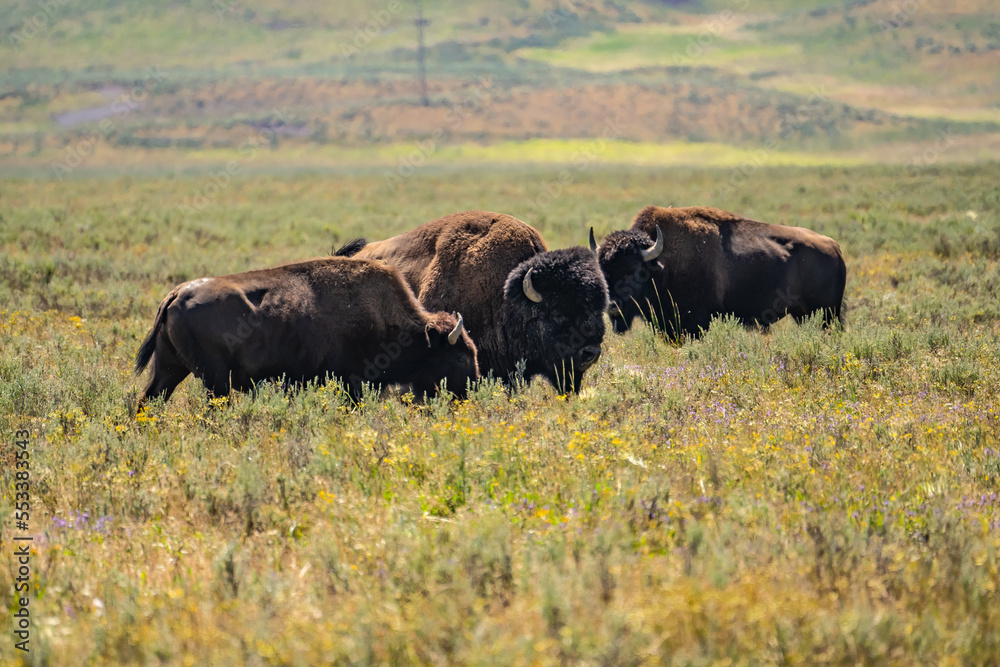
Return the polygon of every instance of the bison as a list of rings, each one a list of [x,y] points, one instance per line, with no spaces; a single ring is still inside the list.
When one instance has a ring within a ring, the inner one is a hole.
[[[521,374],[526,381],[541,374],[559,390],[579,391],[583,375],[599,358],[605,329],[603,314],[608,304],[607,286],[594,255],[583,247],[549,251],[537,230],[510,215],[481,211],[467,211],[443,217],[386,240],[370,243],[355,256],[382,259],[397,267],[424,307],[433,310],[459,310],[465,315],[465,325],[478,349],[480,370],[508,384]]]
[[[200,379],[213,396],[226,396],[232,389],[244,391],[263,380],[280,379],[287,384],[334,376],[344,379],[350,395],[357,401],[365,381],[378,385],[395,383],[410,384],[416,394],[435,393],[444,380],[448,390],[463,398],[468,381],[479,379],[476,347],[464,329],[461,315],[426,311],[418,302],[397,271],[383,263],[340,256],[315,259],[268,269],[211,278],[199,278],[175,287],[162,301],[150,331],[137,354],[135,368],[139,374],[153,358],[153,374],[139,401],[140,409],[146,401],[161,396],[168,399],[178,384],[191,373]]]
[[[667,208],[650,206],[639,212],[629,230],[612,232],[598,247],[591,228],[590,242],[606,278],[612,303],[609,313],[614,331],[623,334],[638,315],[676,337],[685,334],[695,337],[708,326],[713,316],[730,314],[747,326],[767,327],[790,313],[798,323],[815,312],[822,312],[826,328],[842,318],[842,305],[846,279],[846,267],[838,242],[808,229],[763,223],[710,207]]]

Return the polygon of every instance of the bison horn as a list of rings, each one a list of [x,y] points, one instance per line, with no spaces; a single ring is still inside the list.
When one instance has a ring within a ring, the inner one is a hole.
[[[458,321],[455,327],[448,335],[448,343],[451,345],[455,345],[458,341],[464,326],[464,321],[461,313],[456,313]]]
[[[598,253],[600,246],[596,243],[593,226],[590,229],[590,239],[589,237],[590,248],[595,255]]]
[[[532,268],[527,271],[523,279],[522,285],[525,295],[534,302],[538,303],[542,302],[543,298],[541,294],[534,288],[531,279]]]
[[[662,252],[664,244],[662,230],[658,225],[657,228],[657,235],[656,240],[650,248],[641,250],[641,253],[643,261],[648,262],[657,258]]]

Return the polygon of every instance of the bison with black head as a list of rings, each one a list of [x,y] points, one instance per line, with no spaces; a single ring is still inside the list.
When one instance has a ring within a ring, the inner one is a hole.
[[[799,321],[820,311],[827,327],[842,319],[842,306],[847,270],[839,245],[832,239],[805,228],[762,223],[709,207],[666,208],[651,206],[640,211],[629,230],[611,232],[599,247],[591,230],[590,242],[608,283],[611,305],[609,312],[615,332],[625,333],[639,316],[676,338],[682,334],[698,336],[715,316],[731,315],[746,325],[768,326],[789,314]]]
[[[537,230],[509,215],[480,211],[470,211],[449,215],[387,240],[368,244],[355,256],[385,260],[398,268],[425,308],[459,310],[463,313],[465,325],[477,348],[481,374],[491,373],[503,382],[511,382],[521,369],[526,380],[538,375],[546,377],[559,391],[579,391],[584,374],[600,357],[605,326],[603,316],[608,304],[607,286],[595,256],[583,247],[549,251]]]

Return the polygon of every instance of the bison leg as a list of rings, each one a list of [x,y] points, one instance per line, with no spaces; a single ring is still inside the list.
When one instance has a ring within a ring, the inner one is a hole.
[[[839,309],[835,308],[824,307],[820,308],[815,308],[811,310],[799,309],[791,313],[796,323],[800,325],[818,312],[822,313],[823,319],[823,328],[828,330],[833,326],[835,322],[842,322]]]
[[[189,375],[190,371],[178,357],[169,343],[160,343],[156,348],[153,359],[152,377],[148,385],[139,399],[137,409],[141,410],[147,401],[162,397],[164,401],[168,400],[177,386]]]
[[[344,379],[344,386],[350,398],[355,404],[360,403],[363,396],[363,382],[355,376],[350,379]]]
[[[231,375],[229,369],[220,364],[211,364],[206,367],[200,372],[199,376],[211,396],[215,398],[221,398],[229,395],[231,391]]]
[[[840,306],[832,308],[823,308],[823,328],[828,330],[830,329],[839,323],[843,328],[844,322]]]

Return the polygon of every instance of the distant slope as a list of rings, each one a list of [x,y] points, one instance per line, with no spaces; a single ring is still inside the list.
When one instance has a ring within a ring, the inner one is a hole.
[[[605,136],[610,122],[615,140],[656,144],[674,142],[727,144],[739,148],[830,152],[907,145],[886,155],[916,153],[942,136],[983,137],[979,145],[992,146],[1000,124],[1000,11],[986,0],[919,0],[909,12],[891,0],[833,2],[678,0],[632,3],[590,0],[424,1],[430,105],[422,106],[414,76],[417,58],[414,4],[395,0],[373,5],[363,1],[194,0],[159,3],[113,0],[40,3],[21,0],[0,5],[0,156],[16,164],[49,163],[81,142],[96,141],[102,149],[139,150],[155,162],[155,150],[236,151],[250,133],[266,131],[268,148],[334,145],[349,148],[446,138],[448,142],[489,144],[550,138],[570,140]]]
[[[892,0],[864,0],[840,3],[748,3],[704,3],[721,9],[704,16],[689,15],[675,22],[618,26],[614,33],[594,34],[562,43],[558,49],[525,49],[520,54],[549,63],[605,72],[657,65],[706,66],[749,76],[764,86],[799,93],[821,87],[835,98],[853,105],[878,108],[894,114],[938,117],[959,120],[1000,120],[1000,9],[996,2],[924,0],[907,4]],[[782,7],[787,11],[761,12]]]

